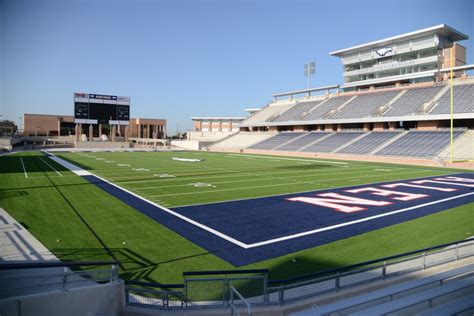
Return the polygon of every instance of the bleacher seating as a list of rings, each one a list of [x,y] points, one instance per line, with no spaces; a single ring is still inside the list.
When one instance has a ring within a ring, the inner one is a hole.
[[[464,85],[453,86],[454,98],[453,99],[454,109],[455,113],[474,113],[474,84],[464,84]],[[438,105],[428,114],[450,114],[450,90],[447,90],[443,95],[438,101]]]
[[[272,120],[274,122],[282,122],[295,120],[299,118],[317,105],[323,101],[321,100],[317,100],[319,101],[315,101],[305,102],[297,104],[277,117]]]
[[[294,106],[294,103],[287,103],[281,104],[275,103],[277,104],[272,104],[264,108],[258,112],[251,116],[242,123],[245,124],[252,124],[260,122],[264,122],[273,118],[289,109]]]
[[[400,91],[389,91],[385,92],[381,92],[371,93],[359,95],[353,100],[346,105],[339,113],[332,117],[334,119],[359,118],[370,116],[372,112],[380,106],[384,105],[390,102]]]
[[[437,86],[435,87],[430,87],[422,88],[410,89],[391,105],[390,111],[385,112],[383,116],[389,117],[394,116],[414,115],[417,109],[425,103],[430,102],[445,86]]]
[[[329,135],[331,134],[327,132],[311,132],[313,133],[308,133],[308,134],[298,138],[291,142],[279,148],[278,149],[278,150],[287,151],[298,151],[309,144]]]
[[[275,135],[274,133],[251,133],[241,132],[239,133],[224,139],[221,141],[217,142],[209,147],[224,148],[245,148],[254,144],[262,141]]]
[[[321,306],[315,306],[310,309],[292,314],[296,316],[317,315],[385,315],[389,314],[406,315],[450,315],[465,311],[474,308],[474,300],[472,300],[474,284],[473,269],[473,264],[462,267],[442,272],[419,279],[409,281],[376,290],[360,295],[340,300]]]
[[[302,119],[303,121],[307,121],[320,119],[324,117],[325,114],[332,110],[335,110],[349,100],[352,96],[341,96],[339,97],[333,97],[324,102],[321,102],[319,106],[318,106],[304,117]]]
[[[322,140],[303,149],[304,152],[316,152],[329,153],[335,150],[348,142],[353,140],[357,137],[361,136],[363,132],[361,131],[359,132],[337,132]]]
[[[449,145],[450,141],[450,133],[448,129],[443,131],[411,131],[401,137],[396,141],[382,148],[375,153],[375,155],[388,156],[400,156],[423,157],[437,157],[443,149]],[[463,131],[457,130],[453,133],[455,138],[461,135]]]
[[[273,149],[276,147],[300,136],[304,134],[302,133],[288,132],[282,132],[270,138],[251,146],[248,148],[255,149]]]
[[[353,154],[368,154],[375,150],[380,146],[389,140],[401,133],[401,131],[384,131],[382,132],[373,132],[359,140],[345,147],[338,151],[338,153]]]

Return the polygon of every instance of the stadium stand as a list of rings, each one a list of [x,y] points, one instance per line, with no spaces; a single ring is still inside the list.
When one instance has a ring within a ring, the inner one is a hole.
[[[364,117],[371,116],[371,113],[379,107],[387,104],[395,97],[401,92],[399,91],[389,91],[385,92],[381,92],[371,93],[359,95],[354,99],[342,108],[342,110],[330,118],[336,119],[355,118],[360,118]]]
[[[252,133],[240,132],[240,133],[232,135],[218,142],[214,143],[211,147],[224,148],[246,148],[254,144],[258,143],[275,135],[275,133]]]
[[[320,104],[304,117],[302,119],[303,121],[307,121],[319,119],[323,118],[331,113],[331,111],[334,111],[352,98],[354,97],[352,96],[343,96],[339,97],[334,97],[330,98],[325,101],[321,102]]]
[[[322,306],[314,307],[310,310],[294,313],[295,316],[316,315],[384,315],[388,314],[421,315],[448,315],[436,313],[438,311],[450,311],[449,315],[465,311],[474,308],[474,302],[472,299],[474,286],[473,265],[468,265],[463,267],[458,268],[423,277],[418,279],[391,286]]]
[[[405,90],[406,92],[399,99],[395,101],[383,115],[387,117],[393,116],[397,116],[414,115],[416,112],[423,104],[431,102],[436,95],[445,87],[443,86],[435,86],[437,87],[418,88]]]
[[[291,121],[296,120],[302,117],[307,115],[310,110],[320,104],[323,100],[319,100],[317,101],[303,102],[295,105],[295,106],[284,112],[280,115],[272,120],[274,122],[280,122]]]
[[[407,133],[394,142],[382,148],[373,154],[375,155],[390,156],[401,156],[424,157],[435,157],[439,155],[443,149],[444,149],[449,145],[450,139],[450,130],[436,131],[414,131],[414,130]],[[465,131],[456,130],[454,133],[454,139],[461,135]]]
[[[292,141],[278,148],[278,150],[291,151],[298,151],[312,143],[321,140],[321,139],[330,135],[330,133],[326,132],[313,132],[307,134]]]
[[[465,84],[463,85],[458,85],[454,86],[454,113],[474,113],[474,84]],[[430,114],[450,114],[450,93],[449,88],[439,100],[436,106],[434,106],[430,112]]]
[[[329,153],[334,151],[348,142],[352,141],[356,138],[361,136],[364,133],[361,131],[355,131],[351,132],[339,132],[335,133],[324,139],[318,142],[312,144],[306,147],[302,150],[306,152],[320,152]]]
[[[337,151],[338,153],[357,154],[369,154],[378,147],[401,133],[401,131],[385,131],[381,132],[372,132],[360,139]]]
[[[286,102],[281,104],[277,103],[271,104],[265,107],[261,110],[257,112],[244,121],[243,124],[251,124],[260,122],[269,121],[276,117],[282,113],[288,110],[296,104],[293,102],[289,102],[291,103]]]
[[[274,149],[279,146],[284,144],[301,136],[305,134],[303,133],[281,133],[272,137],[249,147],[249,148],[254,149]]]

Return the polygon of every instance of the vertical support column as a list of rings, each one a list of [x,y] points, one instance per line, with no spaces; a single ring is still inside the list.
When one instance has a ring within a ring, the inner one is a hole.
[[[130,129],[129,126],[125,126],[125,142],[128,142],[129,134]]]
[[[146,137],[147,139],[150,138],[150,126],[148,123],[146,126]]]
[[[89,126],[89,141],[93,142],[91,141],[93,141],[93,126],[91,123]]]
[[[102,124],[99,124],[99,137],[103,136],[102,135]]]
[[[61,136],[61,118],[58,118],[57,126],[58,130],[58,136]]]
[[[138,137],[136,138],[140,138],[142,137],[141,128],[141,124],[137,124],[137,135]]]
[[[75,141],[79,141],[80,140],[81,130],[81,124],[77,124],[76,122],[75,129]]]
[[[115,125],[112,126],[112,130],[111,141],[114,142],[115,142],[116,134],[117,130],[117,126]]]

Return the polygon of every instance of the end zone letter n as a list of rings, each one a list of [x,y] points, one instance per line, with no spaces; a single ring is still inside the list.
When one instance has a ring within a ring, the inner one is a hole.
[[[336,193],[324,193],[316,195],[319,197],[302,197],[288,198],[287,200],[307,203],[315,205],[334,209],[341,212],[350,213],[358,211],[364,210],[367,208],[360,207],[354,205],[380,206],[384,206],[392,204],[391,202],[381,201],[377,201],[371,200],[348,196],[343,195]],[[348,204],[352,206],[344,205]]]

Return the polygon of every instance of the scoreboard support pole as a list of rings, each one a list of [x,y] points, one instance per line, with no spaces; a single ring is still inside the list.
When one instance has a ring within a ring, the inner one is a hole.
[[[115,142],[116,134],[116,125],[113,125],[112,128],[112,134],[111,141],[114,142]]]
[[[93,126],[91,123],[89,126],[89,141],[93,142],[91,141],[93,141]]]

